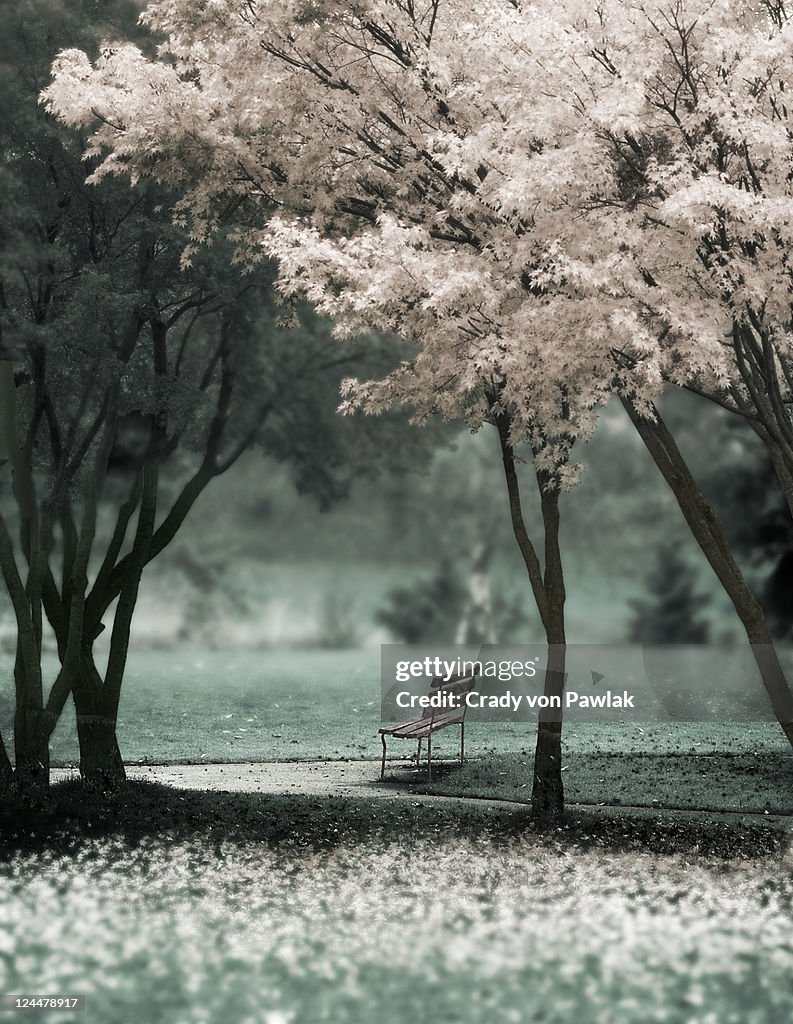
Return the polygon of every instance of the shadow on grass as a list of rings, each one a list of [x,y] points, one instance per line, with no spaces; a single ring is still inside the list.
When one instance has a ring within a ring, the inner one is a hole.
[[[408,845],[414,842],[453,841],[456,836],[479,837],[493,842],[520,841],[530,847],[596,849],[608,852],[648,852],[731,859],[766,857],[787,849],[788,833],[766,823],[730,823],[627,814],[569,813],[554,825],[531,820],[528,808],[480,806],[473,804],[423,802],[420,795],[397,802],[375,798],[247,794],[178,789],[153,782],[133,781],[120,793],[105,799],[85,792],[77,779],[52,786],[52,804],[47,810],[0,809],[0,860],[20,851],[47,849],[69,855],[86,841],[106,837],[133,847],[149,839],[213,843],[219,856],[222,844],[254,842],[275,846],[286,844],[296,853],[371,843]]]
[[[629,753],[573,753],[563,757],[563,776],[567,803],[600,805],[645,807],[720,813],[793,815],[793,756],[788,753]],[[433,764],[433,783],[427,783],[426,772],[413,778],[424,791],[440,795],[523,801],[530,799],[531,759],[524,755],[502,754],[469,761],[463,767],[448,765],[438,772]]]

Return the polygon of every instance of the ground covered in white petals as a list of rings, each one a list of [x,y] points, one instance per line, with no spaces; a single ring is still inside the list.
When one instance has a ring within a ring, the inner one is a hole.
[[[516,828],[513,818],[499,831],[496,818],[457,828],[429,807],[377,824],[375,808],[339,801],[315,811],[322,842],[312,841],[310,822],[298,813],[291,838],[288,828],[264,825],[261,838],[215,826],[131,837],[109,827],[104,833],[26,844],[24,828],[0,862],[0,991],[85,994],[87,1022],[283,1024],[457,1022],[678,1022],[722,1024],[784,1021],[793,1017],[793,881],[783,841],[756,852],[737,834],[733,854],[703,855],[681,841],[679,852],[653,853],[652,834],[613,825],[610,837]],[[269,820],[262,798],[250,813]]]

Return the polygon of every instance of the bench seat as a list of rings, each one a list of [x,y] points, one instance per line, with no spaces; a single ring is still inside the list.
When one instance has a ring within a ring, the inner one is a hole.
[[[397,725],[379,728],[379,733],[394,736],[398,738],[423,737],[449,725],[462,723],[464,716],[463,711],[454,711],[438,716],[433,719],[425,718],[416,719],[404,722]]]
[[[446,680],[437,677],[432,680],[430,689],[433,694],[442,693],[453,695],[463,700],[463,706],[459,708],[425,708],[419,717],[382,727],[378,730],[382,743],[381,780],[384,776],[387,750],[386,735],[402,739],[418,739],[417,767],[420,761],[422,739],[427,738],[427,753],[428,779],[431,779],[432,753],[432,734],[451,725],[460,725],[460,762],[464,762],[464,732],[467,707],[465,696],[475,688],[477,675],[452,676]]]

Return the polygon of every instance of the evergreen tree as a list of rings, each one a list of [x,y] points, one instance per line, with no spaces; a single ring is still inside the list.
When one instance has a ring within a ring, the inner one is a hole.
[[[701,644],[709,641],[710,623],[702,613],[710,598],[697,592],[695,572],[679,552],[675,544],[667,543],[658,550],[656,562],[647,578],[647,596],[632,601],[633,616],[629,624],[628,640],[641,644]]]

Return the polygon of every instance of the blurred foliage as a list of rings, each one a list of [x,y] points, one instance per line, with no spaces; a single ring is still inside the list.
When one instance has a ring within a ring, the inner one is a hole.
[[[631,601],[633,615],[628,625],[628,641],[634,643],[650,645],[659,644],[705,644],[710,638],[710,623],[702,613],[708,601],[707,595],[697,592],[697,576],[687,561],[682,558],[674,544],[666,543],[658,551],[656,563],[647,578],[647,595]]]
[[[530,600],[526,585],[518,592],[498,584],[494,593],[488,595],[487,608],[473,611],[472,621],[468,622],[472,599],[471,588],[465,576],[473,570],[467,552],[460,554],[458,565],[444,558],[433,572],[418,575],[410,583],[397,586],[386,592],[384,604],[374,612],[375,622],[386,627],[397,642],[409,644],[438,643],[463,643],[472,644],[491,643],[525,635],[529,615],[527,610]]]
[[[410,644],[454,642],[458,626],[464,610],[467,592],[459,571],[445,560],[432,575],[419,578],[411,584],[394,588],[387,594],[387,605],[375,612],[375,621],[387,627],[399,642]]]
[[[405,454],[406,473],[396,473],[386,464],[378,475],[364,473],[351,481],[350,500],[324,514],[297,493],[286,470],[269,459],[262,464],[251,454],[227,479],[225,489],[206,493],[176,544],[213,544],[221,564],[223,549],[229,552],[224,574],[238,582],[247,566],[260,565],[261,593],[252,587],[248,599],[252,614],[279,599],[268,584],[275,566],[285,605],[302,598],[301,566],[328,565],[341,586],[362,596],[359,625],[362,642],[372,635],[373,614],[377,608],[389,616],[388,629],[393,636],[440,635],[453,640],[475,554],[485,541],[492,550],[488,569],[498,641],[538,642],[541,632],[528,581],[513,538],[497,439],[488,427],[473,435],[462,429],[431,436],[416,428],[415,444],[425,443],[422,459]],[[586,468],[576,489],[562,496],[563,557],[567,573],[572,642],[614,642],[623,638],[631,612],[629,601],[644,594],[654,552],[668,540],[696,570],[701,591],[713,597],[712,615],[722,631],[731,621],[731,609],[718,601],[718,589],[672,498],[619,406],[607,408],[593,438],[576,453]],[[525,463],[519,469],[529,531],[541,548],[541,521],[532,467]],[[219,516],[232,516],[234,530],[212,533]],[[398,586],[395,609],[386,591]],[[401,453],[410,433],[394,443]],[[372,577],[361,595],[361,575]],[[396,572],[400,578],[381,584],[386,575]],[[441,601],[450,603],[448,614],[437,609]],[[410,619],[400,629],[393,615]],[[432,620],[421,620],[430,605]],[[351,429],[357,426],[355,419],[344,422]]]
[[[726,528],[736,551],[743,560],[753,578],[773,634],[780,639],[789,639],[793,630],[793,521],[782,491],[768,459],[753,452],[754,458],[743,457],[729,466],[719,465],[715,468],[713,485],[721,494]]]
[[[316,645],[323,650],[350,650],[361,645],[361,628],[354,606],[342,592],[331,590],[325,596],[320,612]]]

